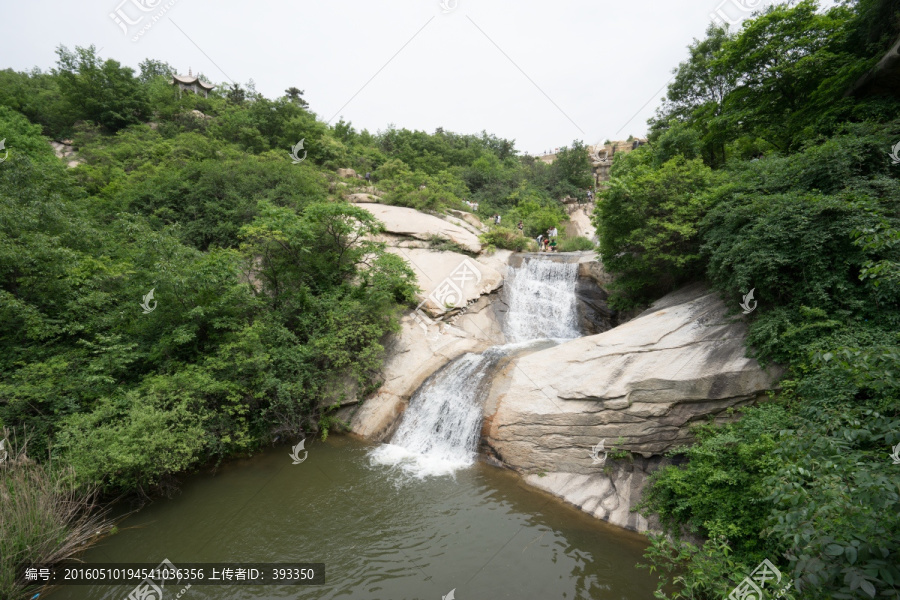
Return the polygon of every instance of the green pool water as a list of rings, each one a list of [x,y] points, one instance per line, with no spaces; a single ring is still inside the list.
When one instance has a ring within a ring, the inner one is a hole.
[[[367,454],[374,446],[349,437],[333,436],[325,442],[307,441],[308,458],[299,465],[292,464],[288,447],[271,449],[250,458],[230,462],[213,473],[201,473],[185,480],[175,498],[157,500],[121,522],[120,531],[84,553],[85,563],[170,561],[175,564],[193,562],[314,562],[326,564],[326,584],[318,586],[191,586],[178,600],[303,599],[441,600],[453,590],[455,600],[532,599],[584,599],[649,600],[656,583],[647,570],[636,568],[646,544],[643,537],[595,520],[550,496],[524,485],[514,473],[479,463],[448,478],[409,479],[389,468],[371,465]],[[125,600],[134,585],[91,586],[59,586],[40,596],[56,600]],[[173,599],[180,589],[167,590],[163,600]]]

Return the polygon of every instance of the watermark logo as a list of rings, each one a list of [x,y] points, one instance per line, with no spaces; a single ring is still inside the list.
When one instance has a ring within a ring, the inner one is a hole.
[[[296,445],[292,447],[292,451],[289,455],[292,459],[294,465],[299,464],[305,461],[308,455],[308,451],[306,451],[304,447],[305,441],[305,437]],[[299,451],[303,451],[304,453],[302,458],[299,457]]]
[[[4,463],[8,457],[8,452],[6,446],[7,441],[7,439],[0,440],[0,464]]]
[[[305,138],[299,141],[296,145],[292,147],[291,153],[292,159],[292,164],[298,164],[306,159],[307,153],[304,149],[304,144]],[[302,159],[297,155],[302,149],[304,152]]]
[[[440,306],[454,308],[465,302],[465,295],[463,289],[470,281],[476,286],[482,279],[481,271],[469,260],[465,258],[453,271],[450,275],[439,283],[435,288],[414,310],[415,318],[419,323],[420,327],[427,332],[427,327],[433,323],[420,308],[430,300]]]
[[[605,439],[599,443],[592,447],[591,450],[590,455],[592,459],[592,464],[597,465],[604,465],[606,461],[608,456],[608,452],[605,448]],[[602,457],[599,455],[603,453]]]
[[[0,159],[0,163],[4,162],[8,157],[8,151],[5,147],[6,138],[2,139],[4,140],[0,140],[0,151],[5,150],[5,155],[1,158]]]
[[[728,600],[760,600],[764,597],[763,590],[767,585],[771,583],[772,587],[779,585],[782,578],[781,572],[766,558],[754,571],[734,588],[728,598]],[[781,598],[791,586],[793,582],[788,582],[785,586],[773,594],[774,598]]]
[[[447,14],[454,10],[458,7],[458,0],[441,0],[440,5],[441,10],[442,8],[442,14]]]
[[[146,578],[134,588],[125,600],[163,600],[164,597],[163,592],[166,581],[173,582],[178,571],[177,567],[167,559],[164,559],[157,567],[150,572],[150,576]],[[173,598],[180,598],[192,585],[188,584]]]
[[[144,17],[143,15],[139,16],[136,20],[132,20],[130,16],[124,11],[123,6],[130,3],[140,11],[146,13],[154,11],[162,0],[122,0],[115,10],[109,14],[110,18],[123,30],[123,34],[128,35],[129,26],[134,26],[140,24]]]
[[[715,23],[721,26],[726,24],[737,25],[741,22],[755,9],[761,5],[763,0],[722,0],[714,12],[710,13],[710,16]]]
[[[140,305],[143,310],[143,314],[148,314],[154,311],[158,303],[154,299],[154,294],[155,288],[152,288],[149,293],[143,296],[142,302]],[[149,305],[150,301],[154,301],[152,307]]]
[[[749,314],[754,311],[758,304],[756,300],[754,300],[754,294],[755,288],[752,288],[749,293],[743,296],[743,301],[740,305],[743,310],[743,314]],[[750,304],[752,301],[752,307]]]
[[[178,0],[170,0],[163,6],[163,0],[122,0],[109,16],[122,30],[127,37],[134,27],[141,27],[130,40],[137,41],[156,23],[160,20]],[[126,5],[130,5],[131,9],[125,10]],[[145,18],[149,18],[148,22],[144,23]],[[155,12],[152,16],[147,13]]]
[[[900,142],[893,146],[892,151],[889,155],[891,157],[893,165],[900,164]],[[2,149],[2,142],[0,142],[0,149]]]
[[[894,465],[900,465],[900,443],[899,443],[891,449],[894,451],[890,455]],[[2,458],[0,458],[0,462],[2,462]]]
[[[443,596],[442,595],[442,600],[455,600],[455,589],[454,587],[447,595]]]

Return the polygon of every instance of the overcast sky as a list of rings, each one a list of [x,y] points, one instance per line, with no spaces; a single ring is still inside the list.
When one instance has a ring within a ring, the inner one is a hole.
[[[358,129],[384,130],[389,124],[432,132],[438,127],[462,133],[489,132],[515,141],[518,150],[535,154],[581,139],[589,144],[643,135],[676,65],[686,57],[686,46],[703,34],[715,10],[734,20],[743,15],[740,6],[759,6],[763,0],[559,0],[550,3],[527,0],[442,0],[382,0],[290,0],[86,0],[77,2],[57,0],[0,1],[0,37],[4,48],[0,68],[27,69],[36,66],[45,70],[55,65],[55,48],[95,45],[103,58],[113,58],[134,68],[146,57],[167,61],[185,73],[202,71],[213,83],[254,81],[259,92],[274,99],[292,85],[304,90],[311,109],[325,122],[342,116]],[[162,11],[162,16],[134,42],[135,35]],[[119,26],[110,15],[115,14],[138,24]]]

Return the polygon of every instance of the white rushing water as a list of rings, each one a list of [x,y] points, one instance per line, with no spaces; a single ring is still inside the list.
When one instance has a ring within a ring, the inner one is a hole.
[[[505,324],[505,333],[508,340],[515,342],[545,338],[560,339],[572,339],[580,336],[577,324],[575,287],[578,268],[578,263],[567,264],[535,258],[526,262],[519,268],[510,267],[506,289],[506,298],[509,308]]]
[[[415,393],[390,444],[381,445],[369,453],[372,464],[398,467],[410,475],[421,478],[431,475],[447,475],[474,464],[482,421],[482,404],[490,386],[490,376],[497,362],[512,352],[536,344],[538,340],[578,337],[575,303],[575,285],[578,264],[566,264],[533,258],[518,269],[511,269],[507,287],[509,309],[505,325],[506,336],[513,343],[493,347],[481,354],[466,354],[450,363],[429,378]]]
[[[486,377],[490,369],[503,354],[499,346],[480,354],[468,353],[453,361],[430,378],[415,393],[391,442],[374,450],[371,455],[373,463],[398,466],[409,474],[419,477],[451,474],[458,469],[471,466],[474,462],[482,416],[481,402],[486,391]]]

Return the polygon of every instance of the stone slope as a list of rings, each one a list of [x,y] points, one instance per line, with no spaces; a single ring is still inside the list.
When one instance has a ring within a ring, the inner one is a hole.
[[[359,203],[355,205],[368,211],[384,224],[387,232],[394,235],[410,237],[425,241],[429,240],[433,237],[441,237],[451,241],[468,251],[477,254],[481,252],[482,248],[477,235],[468,229],[435,216],[425,214],[411,208],[373,203]]]
[[[692,441],[690,426],[698,422],[731,420],[726,411],[764,398],[782,372],[776,367],[764,372],[754,360],[745,357],[745,326],[741,321],[727,317],[727,309],[717,296],[702,286],[693,286],[664,298],[632,321],[600,334],[582,338],[516,359],[497,375],[485,406],[484,442],[499,460],[528,476],[528,481],[622,527],[645,529],[648,523],[612,506],[632,507],[632,500],[638,497],[647,473],[636,469],[605,474],[591,456],[591,447],[600,442],[647,458],[656,457],[675,447]],[[602,497],[612,489],[628,490],[627,494],[617,494],[604,504],[589,502],[587,498]]]

